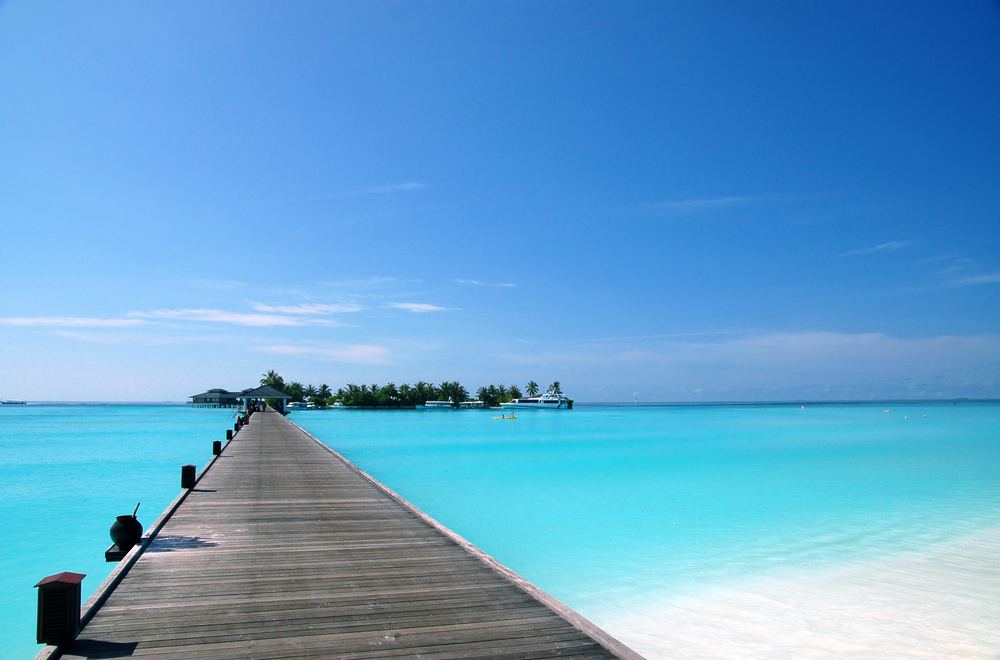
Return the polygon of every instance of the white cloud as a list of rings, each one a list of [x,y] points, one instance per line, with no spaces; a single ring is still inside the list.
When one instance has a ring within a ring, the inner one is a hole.
[[[426,187],[424,184],[412,181],[389,185],[327,194],[310,197],[305,201],[312,201],[327,200],[378,195],[383,195],[411,191],[420,190]]]
[[[372,345],[354,345],[331,347],[299,346],[278,344],[280,345],[258,346],[257,350],[262,352],[280,355],[294,355],[309,356],[337,362],[361,364],[390,364],[390,351],[384,347]]]
[[[192,285],[202,288],[214,290],[234,290],[240,288],[245,287],[246,283],[238,281],[228,280],[203,280],[194,280]]]
[[[126,319],[114,318],[109,319],[77,317],[9,317],[0,319],[0,325],[5,326],[30,327],[61,327],[84,328],[117,328],[141,326],[147,324],[147,321],[135,318]]]
[[[149,319],[207,322],[225,323],[245,326],[260,327],[287,326],[320,325],[338,325],[332,321],[317,319],[306,320],[291,316],[272,314],[251,314],[212,309],[192,309],[170,310],[165,309],[151,312],[131,312],[132,316]]]
[[[655,205],[659,208],[674,211],[686,212],[704,210],[714,208],[745,204],[761,199],[766,198],[751,196],[730,196],[726,197],[693,199],[680,201],[659,202]]]
[[[133,333],[127,334],[103,332],[85,332],[69,330],[56,330],[51,333],[57,336],[98,345],[117,345],[128,344],[152,346],[166,346],[202,342],[219,342],[218,338],[202,336],[190,336],[178,337],[158,335],[150,335],[146,333]]]
[[[846,252],[839,255],[840,258],[846,257],[863,255],[889,251],[896,251],[910,245],[909,241],[890,241],[872,247],[862,248]]]
[[[986,284],[995,284],[1000,283],[1000,274],[990,274],[986,275],[969,277],[956,280],[951,283],[955,286],[972,286]]]
[[[259,303],[252,303],[252,307],[257,311],[261,312],[291,314],[331,314],[357,312],[363,310],[362,306],[350,304],[325,304],[315,303],[290,306],[270,306]]]
[[[495,287],[516,287],[516,285],[512,283],[491,283],[481,282],[476,280],[466,279],[461,279],[457,280],[454,280],[456,283],[480,286]]]
[[[390,303],[386,307],[401,309],[417,313],[423,313],[440,311],[444,311],[446,308],[428,304],[420,303]]]

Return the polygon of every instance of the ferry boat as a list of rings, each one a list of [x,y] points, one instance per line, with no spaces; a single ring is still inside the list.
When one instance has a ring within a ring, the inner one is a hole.
[[[312,410],[316,409],[316,404],[313,402],[291,402],[285,407],[288,409],[293,410],[297,409],[302,410]]]
[[[453,402],[449,400],[450,401],[427,401],[423,404],[425,408],[434,409],[452,409],[457,407]]]
[[[5,400],[0,400],[0,404],[7,405],[26,405],[26,401],[22,401],[10,400],[3,399]]]
[[[564,395],[550,392],[539,396],[524,397],[500,404],[502,408],[535,409],[568,409],[570,406],[570,400]]]

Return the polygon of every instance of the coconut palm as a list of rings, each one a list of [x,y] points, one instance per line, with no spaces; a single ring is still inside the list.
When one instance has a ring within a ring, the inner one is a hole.
[[[270,370],[261,376],[260,386],[270,386],[280,391],[284,390],[285,384],[282,377],[274,370]]]
[[[468,392],[466,388],[462,386],[457,381],[451,382],[445,381],[441,383],[439,390],[442,400],[449,400],[456,404],[460,403],[468,399]]]
[[[539,386],[534,380],[530,380],[526,387],[526,392],[529,397],[532,397],[537,395],[539,391]]]
[[[285,384],[283,391],[291,397],[291,401],[303,401],[304,390],[302,384],[296,381],[292,381],[292,382]]]
[[[554,381],[549,387],[548,392],[555,394],[562,394],[560,383],[559,381]]]

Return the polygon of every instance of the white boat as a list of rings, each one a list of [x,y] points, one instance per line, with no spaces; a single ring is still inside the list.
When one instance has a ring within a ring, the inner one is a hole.
[[[539,396],[524,397],[500,404],[502,408],[533,409],[566,409],[570,407],[570,400],[564,395],[550,392]]]
[[[457,407],[453,402],[449,401],[427,401],[423,404],[425,408],[442,409],[452,409]]]
[[[6,400],[0,400],[0,404],[7,405],[25,405],[27,401],[8,400],[4,399]]]
[[[297,409],[305,410],[310,408],[310,404],[305,402],[290,402],[286,407],[286,409],[294,410]],[[312,407],[315,407],[314,403]]]

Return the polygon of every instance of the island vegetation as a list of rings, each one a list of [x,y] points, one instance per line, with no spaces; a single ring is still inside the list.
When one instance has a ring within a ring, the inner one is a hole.
[[[339,388],[335,393],[325,382],[319,386],[302,384],[295,381],[285,381],[274,369],[262,374],[260,384],[270,386],[289,395],[293,402],[312,402],[321,408],[338,404],[346,407],[409,408],[423,405],[428,401],[449,401],[457,405],[463,402],[472,400],[482,401],[485,407],[495,407],[523,396],[522,391],[517,385],[489,385],[478,388],[473,399],[468,389],[456,381],[444,381],[437,385],[419,380],[415,385],[405,384],[397,386],[393,381],[384,385],[351,383]],[[541,391],[538,383],[532,380],[525,387],[526,396],[537,396]],[[559,381],[554,381],[546,391],[558,394],[562,393]]]

